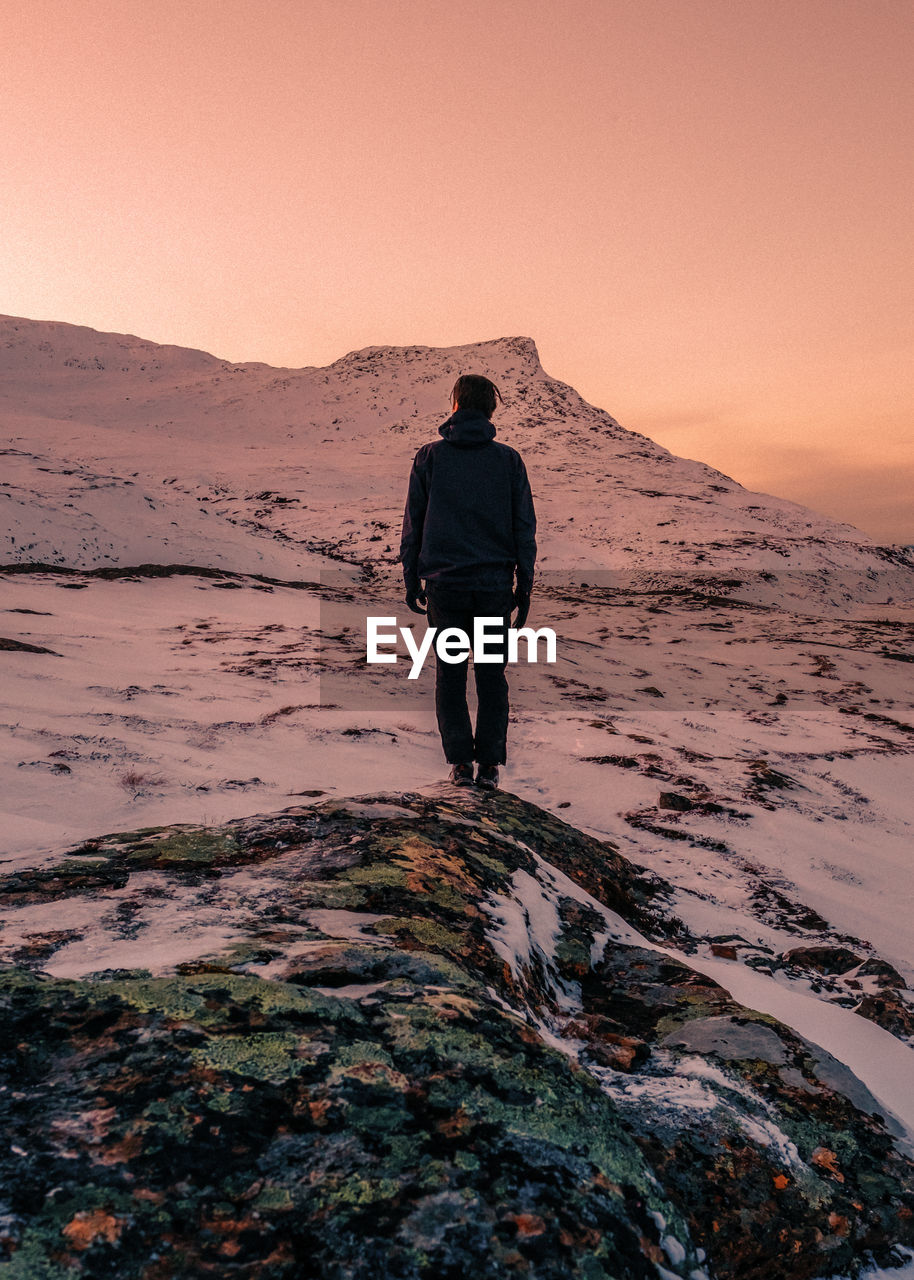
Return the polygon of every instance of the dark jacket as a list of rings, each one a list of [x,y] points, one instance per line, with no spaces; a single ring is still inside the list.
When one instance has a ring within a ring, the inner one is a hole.
[[[494,440],[495,428],[484,415],[459,408],[438,430],[443,439],[424,445],[416,453],[409,480],[400,551],[407,592],[417,593],[421,579],[434,584],[499,589],[512,587],[516,570],[518,592],[528,594],[532,588],[536,553],[534,505],[524,463],[517,450]]]

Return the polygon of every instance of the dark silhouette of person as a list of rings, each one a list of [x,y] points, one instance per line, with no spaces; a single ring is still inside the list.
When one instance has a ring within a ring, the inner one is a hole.
[[[498,766],[505,764],[509,705],[506,674],[507,632],[516,605],[515,627],[523,627],[529,610],[536,554],[536,519],[530,486],[521,454],[496,439],[491,419],[501,395],[494,383],[481,375],[465,374],[458,378],[451,393],[452,414],[438,430],[442,439],[424,445],[416,453],[410,474],[400,549],[408,608],[417,613],[427,613],[430,624],[440,629],[457,626],[471,638],[476,617],[498,617],[502,629],[491,627],[487,652],[502,654],[498,662],[473,662],[477,697],[477,719],[474,733],[467,703],[467,657],[459,662],[445,662],[436,651],[436,715],[446,760],[452,765],[450,781],[462,786],[474,782],[473,763],[477,764],[475,783],[491,789],[498,786]]]

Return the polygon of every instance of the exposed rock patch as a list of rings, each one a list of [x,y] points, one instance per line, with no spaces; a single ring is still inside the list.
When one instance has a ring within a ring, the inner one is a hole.
[[[0,1159],[11,1198],[5,1226],[10,1275],[222,1276],[325,1277],[528,1276],[543,1278],[762,1277],[778,1257],[786,1278],[853,1272],[868,1253],[888,1262],[893,1243],[914,1238],[914,1167],[898,1148],[871,1095],[841,1064],[773,1019],[751,1012],[667,950],[662,881],[633,868],[616,850],[511,795],[452,794],[395,794],[335,800],[212,828],[158,828],[85,842],[49,873],[22,873],[1,883],[8,929],[50,900],[60,915],[82,909],[87,933],[117,942],[106,971],[79,971],[79,942],[60,922],[1,974],[5,1088],[0,1100],[10,1144]],[[142,962],[152,934],[165,943],[152,967]],[[197,954],[173,961],[197,929]]]

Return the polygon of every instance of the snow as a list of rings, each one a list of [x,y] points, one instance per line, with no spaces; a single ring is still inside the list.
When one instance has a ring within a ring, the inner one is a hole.
[[[863,1272],[858,1276],[856,1280],[910,1280],[914,1275],[914,1252],[899,1246],[896,1251],[900,1259],[908,1259],[899,1266],[885,1269],[878,1267],[874,1267]],[[823,1280],[849,1280],[848,1277],[829,1276]]]
[[[343,734],[355,718],[320,706],[320,678],[314,639],[320,607],[313,593],[290,588],[222,590],[208,580],[184,577],[91,583],[80,591],[66,590],[59,580],[38,575],[4,579],[0,608],[0,633],[53,649],[59,657],[4,652],[0,715],[5,732],[0,742],[0,856],[9,870],[19,859],[30,865],[87,836],[162,822],[217,823],[249,812],[307,802],[297,791],[349,792],[354,739]],[[398,781],[396,754],[380,755],[359,770],[360,789],[393,787]],[[428,780],[434,777],[430,736],[407,728],[390,730],[415,736],[429,757]],[[270,659],[266,669],[251,664],[251,656]],[[374,718],[362,716],[357,724],[370,729]],[[40,615],[16,613],[21,609],[42,610]]]
[[[327,996],[357,1000],[373,995],[387,985],[387,980],[382,982],[359,984],[352,984],[336,987],[313,987],[312,990]]]
[[[375,945],[390,945],[375,933],[365,933],[366,928],[386,918],[379,914],[342,910],[314,909],[303,913],[308,922],[327,936],[332,938],[363,942],[368,941]]]
[[[571,896],[601,916],[606,923],[606,932],[599,935],[601,948],[608,939],[653,950],[677,959],[720,984],[738,1001],[749,1008],[772,1015],[846,1065],[871,1094],[889,1123],[914,1152],[914,1049],[875,1024],[842,1007],[815,998],[782,977],[769,976],[740,964],[703,955],[695,956],[650,941],[553,866],[538,858],[538,877],[521,870],[513,874],[510,894],[492,894],[485,905],[496,926],[488,935],[491,945],[507,962],[516,978],[521,979],[537,955],[551,983],[559,1010],[574,1012],[573,993],[555,977],[554,949],[561,928],[556,903],[561,896]],[[676,1077],[638,1076],[620,1077],[618,1073],[591,1068],[615,1095],[641,1101],[649,1097],[656,1106],[715,1109],[720,1105],[718,1094],[704,1087],[703,1080],[734,1089],[731,1080],[700,1058],[685,1058],[678,1064]],[[748,1119],[742,1111],[734,1111],[734,1120],[758,1142],[777,1145],[788,1162],[799,1162],[799,1156],[783,1134],[762,1118]],[[850,1089],[855,1105],[868,1107],[865,1093]],[[576,1045],[555,1039],[550,1041],[572,1055]],[[838,1079],[833,1085],[847,1092],[847,1082]]]
[[[521,868],[513,872],[509,891],[502,894],[492,892],[481,905],[495,923],[495,927],[486,933],[493,950],[505,960],[515,978],[520,979],[538,960],[549,989],[559,1007],[567,1011],[579,1008],[580,994],[574,986],[558,977],[555,961],[555,947],[562,929],[558,906],[562,898],[570,898],[589,907],[605,920],[607,928],[595,936],[591,951],[592,963],[601,956],[610,938],[633,945],[650,945],[616,913],[604,906],[562,872],[537,855],[533,853],[537,868],[536,877]]]
[[[852,1071],[905,1129],[913,1157],[914,1149],[914,1051],[890,1033],[848,1010],[805,994],[783,981],[761,974],[734,962],[703,957],[693,958],[689,962],[701,972],[719,982],[738,1001],[749,1007],[776,1017],[806,1038],[829,1052]]]

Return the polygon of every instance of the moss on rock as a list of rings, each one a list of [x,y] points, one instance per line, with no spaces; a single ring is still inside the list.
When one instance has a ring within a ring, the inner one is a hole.
[[[238,1274],[253,1280],[317,1277],[352,1280],[530,1276],[533,1280],[656,1280],[659,1268],[684,1278],[700,1266],[699,1246],[717,1280],[768,1275],[774,1257],[789,1280],[855,1269],[869,1253],[886,1262],[893,1242],[912,1238],[914,1172],[876,1116],[859,1107],[804,1041],[772,1019],[739,1008],[721,988],[657,949],[609,941],[594,964],[595,940],[607,937],[607,908],[649,938],[664,936],[663,884],[630,866],[615,850],[511,795],[367,796],[234,821],[219,828],[157,828],[89,841],[43,879],[36,871],[0,881],[12,904],[123,887],[137,871],[159,875],[165,903],[189,885],[205,884],[209,912],[219,900],[219,878],[245,863],[271,863],[224,948],[158,974],[118,971],[65,980],[37,970],[53,962],[55,938],[49,933],[27,967],[0,967],[0,1118],[10,1139],[0,1169],[10,1200],[3,1280],[115,1273],[122,1280]],[[696,1051],[709,1057],[701,1108],[677,1104]],[[536,884],[541,921],[534,929],[518,886]],[[514,921],[497,935],[495,905]],[[555,938],[542,923],[554,914]]]

